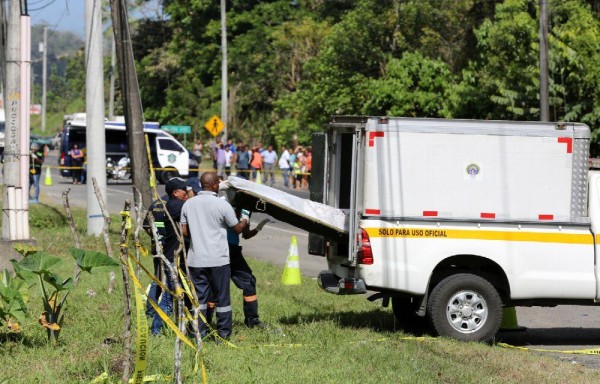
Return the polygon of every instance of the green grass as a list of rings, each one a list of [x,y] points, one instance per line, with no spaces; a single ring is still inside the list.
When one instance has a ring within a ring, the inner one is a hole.
[[[421,339],[405,334],[397,328],[391,310],[367,301],[364,296],[334,296],[322,292],[314,279],[304,277],[301,286],[284,286],[280,284],[282,269],[248,258],[257,278],[261,318],[271,329],[247,329],[243,324],[241,292],[232,285],[232,301],[234,308],[234,325],[232,341],[238,348],[231,348],[209,341],[205,343],[203,358],[210,383],[513,383],[599,382],[600,373],[550,358],[495,346],[440,339]],[[123,356],[122,293],[121,286],[111,295],[107,294],[108,271],[100,271],[92,275],[84,274],[78,287],[71,293],[59,342],[55,345],[47,344],[45,333],[36,320],[42,311],[37,290],[32,288],[29,306],[31,317],[20,336],[0,334],[0,355],[2,359],[0,383],[5,379],[10,383],[87,383],[105,371],[113,381],[118,382]],[[32,211],[32,222],[41,220],[45,225],[31,228],[40,248],[63,258],[60,275],[70,275],[74,268],[67,250],[73,244],[70,231],[58,218],[49,220],[57,211],[41,205]],[[174,333],[167,329],[160,336],[150,338],[147,375],[173,375]],[[191,349],[184,346],[184,383],[193,383],[193,356]],[[81,237],[87,249],[104,250],[101,238]],[[119,217],[115,217],[111,234],[115,251],[118,244]],[[74,210],[79,227],[84,227],[85,217],[84,211]],[[96,291],[96,296],[87,295],[89,290]]]

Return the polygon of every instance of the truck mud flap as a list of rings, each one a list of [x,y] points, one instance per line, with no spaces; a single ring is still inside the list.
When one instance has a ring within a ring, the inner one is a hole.
[[[282,221],[309,232],[318,233],[334,241],[347,241],[348,235],[348,216],[344,211],[319,203],[298,197],[283,191],[236,177],[232,177],[221,183],[220,189],[225,191],[228,200],[234,205],[255,212],[265,213],[278,220]]]

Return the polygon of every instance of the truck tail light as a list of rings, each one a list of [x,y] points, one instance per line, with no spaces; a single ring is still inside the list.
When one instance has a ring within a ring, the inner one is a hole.
[[[373,265],[374,261],[372,250],[369,237],[367,232],[363,229],[361,229],[361,242],[359,255],[358,260],[358,264]]]
[[[65,153],[63,152],[61,152],[60,159],[60,165],[63,166],[65,165]]]

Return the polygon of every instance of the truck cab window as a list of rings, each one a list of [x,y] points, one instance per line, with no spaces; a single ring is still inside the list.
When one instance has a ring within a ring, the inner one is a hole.
[[[169,139],[160,139],[158,140],[160,149],[163,150],[173,151],[182,152],[184,151],[184,148],[179,145],[175,142]]]

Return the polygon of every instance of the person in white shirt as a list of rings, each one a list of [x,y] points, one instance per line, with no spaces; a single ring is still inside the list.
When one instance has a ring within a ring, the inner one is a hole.
[[[228,179],[229,175],[230,177],[233,157],[233,153],[231,150],[229,145],[225,146],[225,173]]]
[[[272,187],[274,184],[274,167],[277,160],[277,153],[273,150],[273,146],[269,145],[267,149],[261,153],[263,160],[263,168],[265,176],[264,177],[265,184],[269,184],[269,175],[270,177],[270,186]]]
[[[290,154],[286,147],[282,145],[281,149],[282,153],[280,158],[279,159],[278,166],[282,172],[284,183],[284,185],[287,189],[289,186],[289,182],[290,164],[289,162],[290,158]]]

